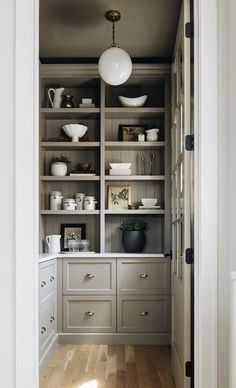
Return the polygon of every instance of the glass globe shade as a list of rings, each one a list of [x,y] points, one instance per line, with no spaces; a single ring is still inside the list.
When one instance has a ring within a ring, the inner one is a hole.
[[[111,47],[102,53],[99,60],[98,67],[101,78],[107,83],[111,85],[118,85],[122,84],[127,81],[131,74],[132,70],[132,62],[130,57],[126,51],[120,48],[116,47]]]

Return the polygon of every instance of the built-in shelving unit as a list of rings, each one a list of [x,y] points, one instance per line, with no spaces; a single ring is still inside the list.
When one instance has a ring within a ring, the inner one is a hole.
[[[169,100],[169,79],[170,69],[168,65],[134,65],[132,76],[124,85],[114,87],[107,85],[100,79],[95,65],[41,65],[40,78],[40,185],[40,251],[44,251],[45,236],[49,234],[60,233],[60,223],[86,223],[87,237],[91,243],[90,249],[98,253],[123,252],[119,224],[125,219],[131,217],[145,218],[150,228],[147,234],[147,244],[143,254],[159,254],[169,249],[170,234],[170,138],[169,117],[170,113]],[[160,209],[113,210],[108,208],[107,194],[109,185],[127,184],[131,187],[132,203],[138,204],[141,198],[150,197],[157,197]],[[73,196],[78,192],[83,192],[89,195],[94,195],[98,202],[97,211],[67,211],[61,210],[55,211],[49,210],[49,193],[54,190],[61,191],[64,198]],[[56,177],[50,175],[50,164],[53,156],[67,155],[72,162],[70,169],[75,169],[78,163],[90,161],[92,169],[96,171],[96,176],[74,176]],[[50,107],[47,95],[49,88],[64,86],[67,93],[73,95],[78,105],[82,98],[92,98],[96,108],[66,108],[54,109]],[[119,125],[141,125],[151,128],[155,127],[160,129],[158,142],[120,141],[118,135]],[[52,141],[60,135],[62,126],[71,123],[82,123],[88,126],[88,132],[80,142],[74,143],[67,141]],[[118,100],[119,95],[134,97],[147,93],[148,97],[145,107],[135,108],[121,107]],[[132,162],[132,176],[109,176],[109,166],[110,162]],[[155,161],[152,172],[150,172],[149,162],[151,155]],[[145,161],[145,175],[141,164],[141,156]]]

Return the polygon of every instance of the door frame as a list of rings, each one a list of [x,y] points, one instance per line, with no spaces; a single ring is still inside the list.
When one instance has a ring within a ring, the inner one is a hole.
[[[15,388],[36,388],[38,384],[38,308],[37,304],[38,292],[38,207],[36,203],[38,199],[38,101],[38,51],[39,0],[23,0],[19,2],[15,1],[15,129],[16,133],[15,146],[15,168],[16,172],[15,197],[16,208],[15,213],[16,248],[15,253],[15,318]],[[195,388],[217,388],[217,259],[218,255],[217,246],[217,165],[218,152],[217,119],[218,115],[217,86],[218,43],[217,38],[217,0],[194,0],[195,32],[195,94],[194,98],[195,108],[195,187],[194,191],[195,199]],[[26,221],[29,232],[27,236],[27,251],[25,247],[25,229]],[[28,202],[30,192],[32,196]]]

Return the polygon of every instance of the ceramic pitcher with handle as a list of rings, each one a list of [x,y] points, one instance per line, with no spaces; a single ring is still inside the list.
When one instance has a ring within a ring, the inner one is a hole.
[[[50,236],[46,236],[46,242],[48,246],[48,253],[59,253],[60,251],[60,243],[61,235],[48,235]]]
[[[61,107],[62,97],[63,91],[66,90],[62,87],[57,89],[50,88],[48,91],[48,95],[51,105],[52,108],[59,108]]]

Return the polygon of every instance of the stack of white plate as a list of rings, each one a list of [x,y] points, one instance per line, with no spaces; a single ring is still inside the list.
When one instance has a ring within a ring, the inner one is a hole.
[[[116,176],[124,176],[131,175],[131,163],[110,163],[109,175]]]

